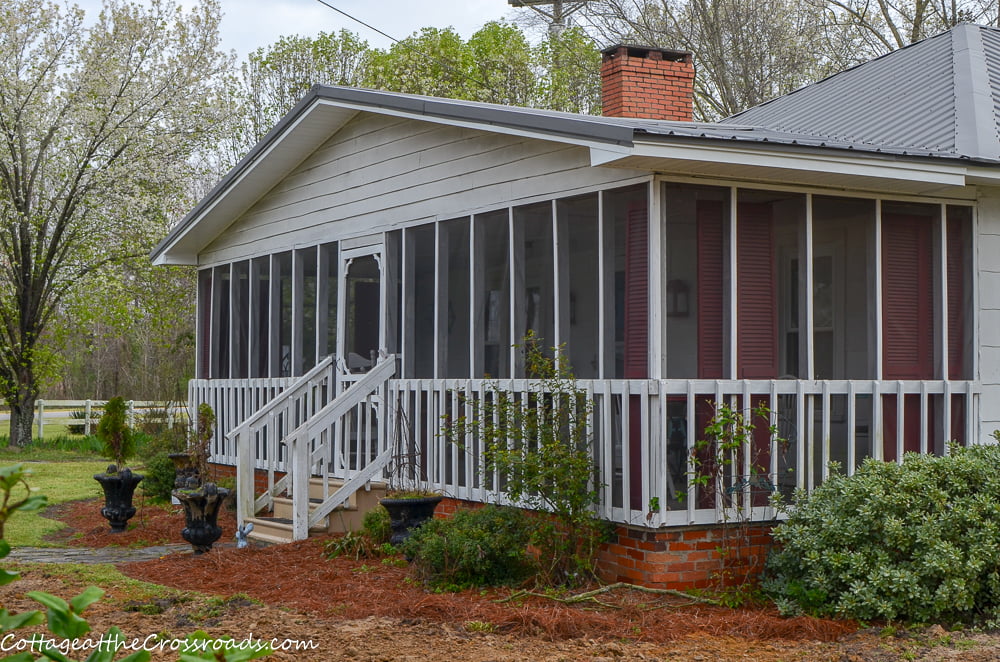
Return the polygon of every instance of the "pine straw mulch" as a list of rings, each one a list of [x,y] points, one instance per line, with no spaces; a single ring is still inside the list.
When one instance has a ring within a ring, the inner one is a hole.
[[[502,632],[536,635],[557,639],[600,636],[664,643],[698,634],[761,639],[832,641],[858,629],[853,623],[804,617],[788,619],[769,608],[733,609],[697,604],[675,596],[662,596],[624,589],[600,596],[603,602],[615,602],[614,608],[588,604],[567,605],[541,597],[528,596],[510,602],[498,603],[513,592],[509,590],[433,593],[414,580],[408,568],[373,560],[357,561],[347,558],[326,559],[323,553],[323,539],[312,539],[295,543],[256,549],[221,548],[199,557],[174,554],[151,561],[123,564],[120,569],[131,577],[179,588],[228,595],[243,593],[262,602],[320,616],[356,619],[375,617],[442,622],[487,622]]]
[[[695,603],[683,598],[622,589],[600,595],[601,605],[594,603],[565,604],[542,597],[526,596],[502,603],[516,591],[506,589],[435,594],[416,581],[409,568],[378,560],[326,559],[322,547],[329,538],[316,538],[291,544],[237,549],[232,544],[236,526],[234,513],[225,509],[219,519],[225,533],[208,554],[173,553],[150,561],[122,564],[118,568],[130,577],[180,589],[225,596],[242,593],[271,606],[337,619],[393,618],[405,621],[487,623],[504,633],[540,635],[559,640],[595,636],[664,643],[699,635],[749,638],[757,640],[834,641],[857,630],[856,623],[807,617],[783,618],[772,608],[731,609]],[[50,506],[45,516],[63,521],[68,527],[51,536],[56,540],[80,547],[124,546],[135,547],[184,542],[180,534],[184,521],[181,507],[138,502],[138,512],[124,533],[112,534],[96,499]]]
[[[185,520],[182,506],[149,503],[137,495],[135,502],[137,513],[129,522],[126,532],[112,533],[108,521],[99,513],[104,499],[67,502],[47,507],[44,515],[48,518],[61,521],[68,526],[45,537],[48,541],[79,547],[99,548],[112,546],[131,547],[146,547],[185,542],[181,535]],[[224,530],[219,542],[224,544],[234,540],[236,528],[235,512],[223,507],[217,522]]]

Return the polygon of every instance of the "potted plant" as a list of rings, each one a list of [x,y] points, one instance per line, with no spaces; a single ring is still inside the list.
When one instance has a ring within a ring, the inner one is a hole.
[[[384,497],[378,501],[389,512],[391,533],[389,542],[397,546],[407,539],[411,532],[433,517],[434,511],[443,497],[438,493],[425,488],[421,479],[420,449],[405,435],[406,426],[402,418],[402,412],[397,413],[400,418],[396,427],[397,435],[394,442],[396,451],[389,465],[389,486]]]
[[[201,554],[210,550],[215,542],[221,537],[222,529],[217,523],[219,511],[229,495],[229,489],[219,487],[207,480],[209,476],[208,460],[210,456],[210,446],[216,420],[213,410],[208,404],[203,403],[199,405],[193,437],[190,442],[188,453],[195,471],[187,477],[185,485],[174,490],[171,494],[183,505],[185,517],[185,527],[182,531],[182,537],[192,545],[195,554]]]
[[[135,488],[144,476],[132,473],[125,465],[126,460],[135,455],[136,443],[134,433],[127,425],[127,405],[121,396],[110,399],[105,405],[104,412],[97,426],[96,433],[102,444],[102,455],[113,461],[104,473],[94,475],[94,479],[101,483],[105,496],[105,504],[101,511],[102,516],[109,520],[112,532],[117,533],[124,531],[130,518],[135,514],[136,510],[132,503]]]

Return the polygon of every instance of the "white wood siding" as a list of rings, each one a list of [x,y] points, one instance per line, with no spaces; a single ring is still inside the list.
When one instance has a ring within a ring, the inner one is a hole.
[[[982,384],[980,403],[981,425],[977,441],[984,442],[990,441],[989,434],[1000,427],[1000,189],[981,188],[976,227],[978,231],[975,241],[978,263],[978,298],[979,378]]]
[[[633,180],[649,173],[589,166],[589,151],[585,148],[389,117],[363,114],[348,124],[240,218],[199,255],[199,264],[208,265],[366,233],[383,231],[418,222],[454,217],[538,198],[562,197],[600,186]]]

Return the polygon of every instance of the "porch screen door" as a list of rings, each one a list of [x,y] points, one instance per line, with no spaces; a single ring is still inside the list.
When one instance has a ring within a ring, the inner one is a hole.
[[[366,373],[377,361],[380,348],[385,347],[382,282],[383,246],[379,245],[341,251],[341,274],[338,307],[341,317],[338,321],[338,356],[342,357],[350,373]]]

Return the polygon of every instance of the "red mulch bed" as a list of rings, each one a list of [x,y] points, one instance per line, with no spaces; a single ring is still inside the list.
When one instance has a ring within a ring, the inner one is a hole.
[[[112,534],[108,521],[99,513],[104,499],[89,500],[69,502],[48,507],[44,516],[59,520],[67,524],[66,528],[49,535],[47,539],[79,547],[105,547],[109,546],[142,547],[185,542],[181,535],[184,524],[184,515],[182,506],[152,504],[136,500],[137,514],[130,520],[126,531]],[[218,544],[233,543],[236,529],[235,513],[224,507],[217,520],[224,530]]]
[[[470,591],[455,593],[431,593],[413,579],[409,569],[375,560],[357,561],[348,558],[326,559],[321,538],[289,544],[238,550],[231,545],[236,525],[234,515],[228,511],[219,517],[225,530],[219,546],[203,556],[177,552],[151,561],[122,564],[119,569],[131,577],[181,589],[226,596],[242,592],[267,604],[322,616],[357,619],[373,616],[441,622],[487,622],[505,632],[545,635],[557,640],[585,636],[668,642],[698,634],[765,639],[832,641],[858,629],[855,623],[806,617],[783,618],[772,608],[731,609],[691,603],[682,598],[625,590],[599,596],[600,601],[615,605],[615,609],[592,603],[566,605],[553,600],[531,596],[504,603],[497,602],[511,595],[512,590]],[[127,532],[112,535],[96,501],[68,503],[46,513],[70,525],[59,536],[74,545],[97,547],[113,544],[135,546],[182,542],[183,513],[179,507],[144,505]]]

